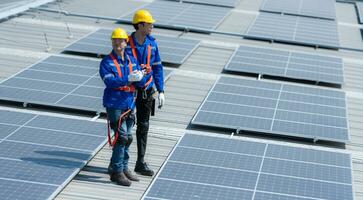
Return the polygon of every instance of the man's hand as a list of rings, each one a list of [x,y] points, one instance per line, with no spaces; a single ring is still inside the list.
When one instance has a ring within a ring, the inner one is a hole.
[[[128,75],[128,81],[131,82],[136,82],[140,81],[143,77],[143,72],[141,71],[136,70],[134,71]]]
[[[165,103],[165,99],[164,92],[159,92],[158,99],[158,108],[160,109],[164,104]]]

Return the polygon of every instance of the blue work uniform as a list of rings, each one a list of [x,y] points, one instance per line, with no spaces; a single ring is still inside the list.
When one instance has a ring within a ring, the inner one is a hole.
[[[133,111],[135,107],[135,87],[144,87],[145,84],[150,75],[146,75],[138,82],[129,83],[128,76],[132,71],[141,69],[136,60],[132,55],[128,55],[126,51],[124,53],[124,61],[113,50],[109,55],[105,56],[101,62],[100,66],[99,73],[106,87],[104,90],[103,100],[103,104],[106,109],[111,128],[114,132],[118,132],[118,138],[114,144],[112,156],[110,162],[114,172],[122,172],[128,169],[128,161],[129,157],[128,150],[132,140],[131,130],[135,123],[135,115]],[[126,112],[129,113],[119,121],[121,115]]]
[[[139,172],[145,169],[149,170],[144,160],[146,150],[147,140],[147,136],[149,128],[149,120],[152,108],[154,107],[155,103],[153,96],[154,91],[153,87],[154,83],[158,92],[164,92],[164,86],[163,67],[162,65],[158,47],[155,38],[150,35],[146,35],[144,42],[141,44],[138,43],[135,37],[135,31],[129,37],[129,41],[126,50],[128,53],[133,55],[137,58],[139,65],[152,75],[152,79],[147,81],[145,88],[139,88],[138,91],[136,103],[137,111],[137,131],[136,129],[137,142],[138,156],[135,168],[135,171]],[[149,172],[147,174],[151,175],[154,172]]]

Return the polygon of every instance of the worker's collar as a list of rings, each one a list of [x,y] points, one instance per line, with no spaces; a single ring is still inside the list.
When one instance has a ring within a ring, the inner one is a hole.
[[[121,56],[120,56],[117,54],[116,53],[113,49],[111,53],[116,57],[116,59],[122,62],[125,62],[127,59],[127,54],[125,49],[124,53],[124,61],[122,61]]]
[[[131,35],[134,42],[135,46],[142,46],[149,45],[150,41],[150,36],[148,35],[146,35],[145,40],[144,38],[143,44],[139,44],[135,36],[136,31],[135,33],[134,31]]]

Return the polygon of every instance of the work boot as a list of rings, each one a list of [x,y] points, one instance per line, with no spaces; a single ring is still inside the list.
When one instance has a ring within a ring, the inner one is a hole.
[[[124,173],[125,175],[129,180],[138,182],[139,180],[137,176],[132,174],[132,172],[128,169],[123,171],[125,172]]]
[[[131,181],[127,178],[123,172],[120,172],[116,173],[112,173],[111,177],[110,175],[110,179],[112,182],[116,182],[119,185],[125,186],[129,186],[131,185]]]
[[[153,170],[150,169],[145,162],[138,162],[137,160],[134,171],[137,173],[138,173],[145,176],[153,176],[154,174]]]

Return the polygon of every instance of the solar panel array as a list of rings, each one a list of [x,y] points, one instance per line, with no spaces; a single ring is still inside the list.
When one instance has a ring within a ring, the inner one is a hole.
[[[193,3],[202,4],[218,6],[230,7],[234,8],[240,1],[241,0],[170,0],[172,1],[176,1],[180,2],[180,1],[184,2]]]
[[[193,118],[191,123],[194,125],[204,125],[204,126],[251,131],[259,133],[268,133],[276,135],[284,135],[319,140],[323,140],[341,142],[346,142],[349,140],[348,131],[346,105],[345,93],[340,91],[323,89],[276,83],[252,80],[241,79],[226,77],[221,77],[216,83]]]
[[[159,51],[162,61],[167,63],[178,64],[178,65],[182,64],[199,45],[201,41],[197,40],[185,39],[158,35],[156,37],[159,49]],[[64,48],[64,51],[72,52],[85,53],[100,55],[108,55],[112,49],[111,50],[111,45],[110,34],[113,30],[104,29],[100,29],[71,44]]]
[[[335,20],[336,16],[335,11],[335,0],[264,0],[261,6],[260,10],[265,11],[296,15],[303,16],[318,17],[316,18],[330,19]]]
[[[356,6],[358,13],[359,22],[362,24],[363,24],[363,2],[356,2]]]
[[[106,142],[105,124],[96,122],[39,115],[0,110],[0,125],[1,129],[0,138],[0,193],[1,199],[7,200],[20,199],[24,200],[43,199],[52,199],[78,172]]]
[[[231,9],[222,7],[203,5],[186,3],[182,3],[170,1],[154,1],[142,8],[148,10],[152,14],[154,19],[156,19],[156,25],[161,25],[173,27],[178,26],[184,28],[192,28],[205,29],[206,31],[210,31],[215,30],[222,21],[227,15]],[[122,17],[122,20],[132,21],[134,11],[130,14]]]
[[[254,47],[244,46],[240,46],[235,52],[224,68],[226,71],[255,73],[265,75],[270,75],[305,80],[309,80],[317,82],[323,82],[341,85],[344,81],[343,72],[343,63],[341,58],[337,58],[303,53]]]
[[[99,60],[94,60],[57,56],[51,56],[31,66],[7,80],[3,81],[0,85],[0,99],[21,102],[38,104],[66,108],[70,108],[88,111],[103,112],[105,111],[102,104],[103,91],[105,87],[104,84],[99,76]],[[170,76],[171,70],[164,69],[165,73],[164,78],[168,78]]]
[[[287,15],[281,15],[270,13],[265,13],[261,12],[257,17],[255,21],[252,25],[247,31],[245,38],[268,40],[299,44],[319,47],[332,48],[336,49],[339,48],[339,40],[337,28],[337,24],[335,21],[329,20],[318,19],[306,17],[302,17]]]
[[[235,139],[221,138],[191,134],[185,134],[176,146],[145,194],[143,199],[173,199],[177,200],[192,199],[224,199],[235,200],[246,199],[257,200],[288,199],[301,200],[305,199],[348,200],[353,199],[351,158],[350,154],[311,149]]]
[[[96,60],[88,60],[84,59],[56,56],[51,56],[33,65],[0,84],[0,99],[11,100],[30,103],[35,103],[60,107],[72,108],[99,112],[104,110],[102,105],[103,83],[99,76],[98,70],[100,61]]]

